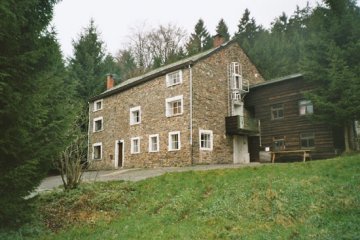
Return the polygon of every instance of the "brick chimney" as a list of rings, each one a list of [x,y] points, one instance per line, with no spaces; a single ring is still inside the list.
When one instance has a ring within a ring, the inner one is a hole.
[[[114,80],[113,76],[110,74],[108,74],[107,77],[107,83],[106,81],[107,90],[113,88],[114,86],[115,81]]]
[[[213,39],[213,46],[214,48],[218,47],[222,44],[224,43],[224,39],[222,35],[218,34],[214,36]]]

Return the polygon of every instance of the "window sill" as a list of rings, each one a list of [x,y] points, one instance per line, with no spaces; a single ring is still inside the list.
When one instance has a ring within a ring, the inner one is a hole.
[[[93,131],[93,133],[96,133],[104,131],[104,129],[100,129],[102,130]]]
[[[183,113],[179,113],[180,114],[169,115],[165,117],[171,118],[169,117],[175,117],[183,115]]]
[[[168,89],[170,87],[176,86],[181,84],[183,82],[178,82],[180,83],[177,83],[169,85],[167,84]]]
[[[200,148],[200,151],[213,151],[213,149],[209,148]]]
[[[136,123],[130,123],[130,126],[139,125],[142,123],[140,122]]]
[[[101,161],[103,159],[101,158],[97,159],[91,159],[94,161]]]
[[[168,149],[169,153],[170,152],[180,151],[180,149]]]

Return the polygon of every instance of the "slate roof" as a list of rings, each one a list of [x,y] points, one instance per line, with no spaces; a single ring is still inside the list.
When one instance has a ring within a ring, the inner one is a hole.
[[[290,80],[298,78],[303,77],[303,74],[299,73],[294,73],[296,74],[293,74],[277,78],[265,81],[265,82],[260,83],[250,86],[250,89],[252,89],[260,87],[269,85],[274,84],[281,82]]]
[[[99,99],[115,94],[115,93],[123,91],[132,87],[166,74],[168,73],[192,64],[200,60],[210,56],[220,50],[230,45],[231,44],[236,42],[235,39],[222,44],[218,47],[210,49],[206,51],[192,56],[156,69],[137,77],[131,78],[122,82],[114,87],[105,91],[97,96],[92,97],[89,101],[92,102]]]

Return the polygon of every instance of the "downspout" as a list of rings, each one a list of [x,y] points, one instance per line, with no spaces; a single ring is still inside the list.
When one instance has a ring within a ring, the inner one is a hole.
[[[190,94],[189,98],[190,104],[190,121],[189,125],[190,131],[190,140],[189,138],[190,146],[191,162],[192,166],[194,164],[193,157],[193,97],[192,74],[192,70],[191,65],[190,63],[188,67],[189,69],[189,90]]]
[[[88,164],[90,164],[91,157],[90,154],[90,128],[91,124],[90,119],[90,102],[88,102],[88,133],[87,140],[88,144],[86,145],[88,145],[88,149],[87,160]]]

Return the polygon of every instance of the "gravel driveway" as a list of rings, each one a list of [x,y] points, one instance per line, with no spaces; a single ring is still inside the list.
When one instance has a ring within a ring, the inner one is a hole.
[[[243,164],[229,164],[207,165],[201,165],[182,167],[163,167],[144,169],[124,169],[104,171],[88,171],[83,174],[82,180],[85,182],[106,181],[117,180],[134,181],[138,181],[157,176],[161,175],[168,172],[174,172],[197,171],[203,171],[215,169],[219,169],[238,168],[259,166],[260,163],[253,162],[255,163]],[[60,176],[52,176],[44,179],[40,185],[36,190],[37,193],[44,191],[49,191],[63,184]]]

